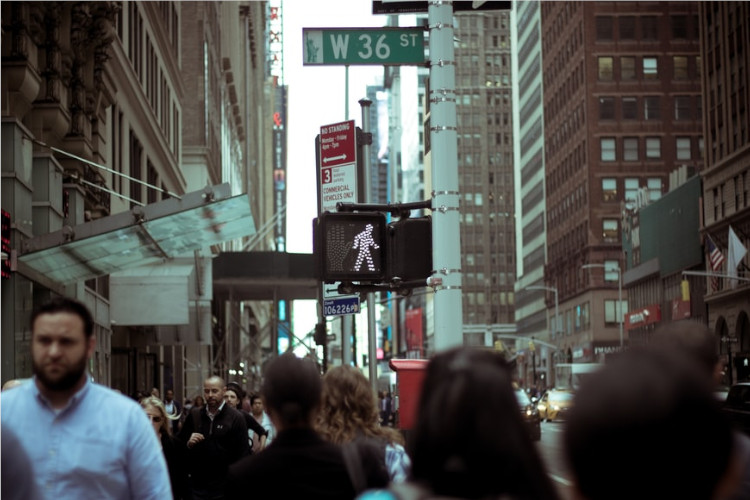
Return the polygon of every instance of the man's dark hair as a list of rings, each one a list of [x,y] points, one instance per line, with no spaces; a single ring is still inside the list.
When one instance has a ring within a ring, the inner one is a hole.
[[[436,354],[427,366],[417,408],[417,416],[407,449],[412,460],[411,476],[413,480],[429,486],[435,496],[470,498],[490,498],[501,497],[554,500],[558,497],[524,423],[513,387],[511,369],[504,357],[495,351],[466,347],[458,347]]]
[[[251,405],[254,404],[255,400],[260,399],[262,399],[262,395],[259,393],[252,393],[249,398],[250,400]]]
[[[286,353],[271,361],[267,367],[262,389],[268,409],[274,411],[285,427],[305,427],[311,425],[314,412],[320,404],[322,385],[321,377],[317,367],[311,360],[297,358],[293,353]]]
[[[239,383],[233,381],[226,383],[226,388],[229,390],[233,390],[237,395],[237,396],[240,401],[244,399],[246,393]]]
[[[650,347],[683,353],[699,364],[703,372],[710,377],[713,377],[714,371],[719,360],[718,353],[718,338],[706,325],[694,320],[681,320],[660,325],[655,331],[650,342]]]
[[[654,349],[634,348],[611,361],[593,377],[586,379],[578,391],[564,431],[564,449],[582,497],[592,500],[623,500],[635,498],[712,498],[718,485],[728,468],[733,451],[733,436],[730,423],[719,407],[707,377],[694,368],[695,363],[683,354]]]
[[[36,320],[40,315],[47,314],[52,314],[62,312],[74,314],[79,316],[83,322],[85,337],[89,338],[93,335],[94,327],[94,321],[91,313],[85,304],[77,300],[66,297],[56,297],[38,307],[32,314],[30,321],[30,326],[33,333],[33,327]]]

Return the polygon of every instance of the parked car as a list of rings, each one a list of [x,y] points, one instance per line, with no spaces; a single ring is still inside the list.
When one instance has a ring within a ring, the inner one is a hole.
[[[526,392],[519,388],[515,389],[516,397],[518,401],[522,416],[529,430],[532,440],[537,441],[541,440],[541,429],[539,412],[535,404],[531,400]]]
[[[725,412],[738,430],[746,434],[750,435],[750,382],[740,382],[731,386],[722,407]]]
[[[544,393],[537,403],[537,407],[539,412],[540,418],[547,421],[560,420],[564,420],[568,411],[573,407],[574,391],[551,389]]]

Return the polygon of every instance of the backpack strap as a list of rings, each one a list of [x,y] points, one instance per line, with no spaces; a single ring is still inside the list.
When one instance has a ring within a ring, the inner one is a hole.
[[[346,468],[355,490],[355,493],[359,494],[365,490],[367,486],[365,475],[357,447],[356,443],[352,442],[348,442],[341,446]]]

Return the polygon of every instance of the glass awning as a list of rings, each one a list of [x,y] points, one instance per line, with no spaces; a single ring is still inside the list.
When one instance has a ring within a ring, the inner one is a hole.
[[[251,235],[256,232],[248,194],[231,196],[231,189],[227,183],[186,194],[180,199],[172,198],[93,221],[35,237],[25,241],[18,262],[52,281],[63,284],[89,279],[134,267],[161,262],[227,241]]]

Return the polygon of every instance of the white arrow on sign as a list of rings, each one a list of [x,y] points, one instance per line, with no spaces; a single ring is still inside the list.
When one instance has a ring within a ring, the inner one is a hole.
[[[337,156],[323,158],[323,162],[326,163],[331,161],[340,160],[344,160],[347,158],[346,154],[345,154]]]

